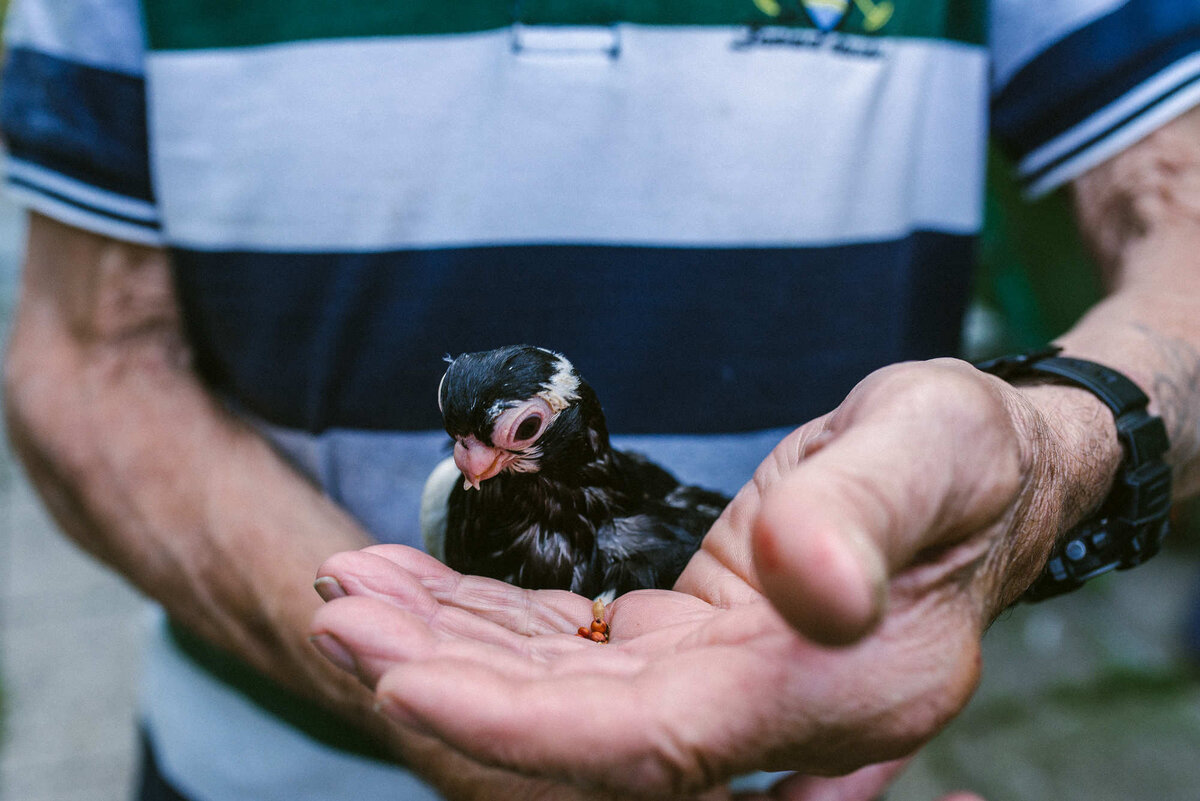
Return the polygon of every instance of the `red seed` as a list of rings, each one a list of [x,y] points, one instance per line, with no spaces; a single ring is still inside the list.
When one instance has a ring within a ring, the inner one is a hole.
[[[578,628],[577,635],[581,637],[590,638],[591,633],[588,628],[582,626]]]
[[[601,632],[597,631],[590,632],[590,638],[594,641],[600,643],[607,642],[607,635]]]
[[[590,630],[594,632],[608,633],[608,624],[602,620],[594,620],[590,625]]]

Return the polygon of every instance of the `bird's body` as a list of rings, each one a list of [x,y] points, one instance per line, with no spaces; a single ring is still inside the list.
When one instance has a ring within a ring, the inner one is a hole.
[[[519,346],[454,359],[438,392],[446,428],[455,441],[455,472],[442,467],[427,484],[423,525],[436,555],[460,572],[490,576],[530,589],[565,588],[590,597],[621,594],[638,588],[670,588],[729,499],[717,493],[680,484],[671,474],[640,455],[612,449],[599,400],[564,357],[542,349]],[[445,518],[437,522],[439,498],[444,499]]]

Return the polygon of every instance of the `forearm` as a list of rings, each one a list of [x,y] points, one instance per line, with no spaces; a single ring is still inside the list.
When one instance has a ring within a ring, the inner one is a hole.
[[[148,353],[112,358],[38,348],[37,379],[23,378],[21,342],[16,340],[12,351],[8,403],[11,437],[33,481],[64,531],[88,550],[117,569],[185,625],[294,688],[304,681],[297,672],[279,665],[280,652],[296,651],[290,632],[299,635],[318,600],[310,585],[316,566],[330,553],[369,542],[342,514],[284,465],[268,446],[206,398],[189,376]]]
[[[1186,300],[1165,291],[1161,295],[1121,292],[1096,307],[1077,325],[1056,340],[1070,355],[1091,359],[1119,370],[1133,380],[1150,398],[1150,411],[1164,418],[1171,446],[1167,458],[1174,468],[1174,493],[1176,497],[1191,496],[1200,488],[1200,384],[1200,328],[1185,315],[1200,316],[1200,295]],[[1200,237],[1193,247],[1200,248]]]
[[[20,303],[6,356],[5,405],[10,437],[31,478],[64,531],[165,606],[173,617],[274,679],[356,721],[377,725],[368,691],[315,656],[306,638],[310,616],[321,602],[310,586],[318,565],[333,552],[368,544],[368,536],[344,513],[293,470],[255,433],[230,415],[206,393],[189,368],[165,258],[161,252],[108,241],[34,217]]]
[[[1152,410],[1163,417],[1172,444],[1169,458],[1175,469],[1176,495],[1190,495],[1200,489],[1200,109],[1193,110],[1077,180],[1074,186],[1079,219],[1113,293],[1059,340],[1074,353],[1107,363],[1127,373],[1150,397]]]

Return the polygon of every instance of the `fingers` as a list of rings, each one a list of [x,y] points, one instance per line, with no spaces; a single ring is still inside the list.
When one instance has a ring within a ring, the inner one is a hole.
[[[379,545],[357,551],[339,553],[327,560],[318,571],[317,590],[327,601],[344,594],[374,597],[394,604],[427,619],[450,608],[458,609],[522,635],[571,632],[590,617],[591,600],[565,591],[528,591],[496,580],[462,575],[421,551],[401,545]]]
[[[429,622],[378,598],[349,597],[330,602],[314,615],[310,638],[315,646],[337,666],[356,675],[367,685],[374,687],[380,676],[401,662],[447,659],[480,665],[511,680],[531,680],[542,676],[546,662],[552,660],[565,666],[573,664],[569,656],[595,645],[570,634],[534,638],[524,637],[461,610],[447,609]]]
[[[752,531],[755,565],[764,592],[782,614],[806,636],[825,644],[843,644],[857,640],[877,623],[885,609],[888,572],[883,540],[909,533],[898,530],[904,522],[895,516],[904,495],[913,492],[902,485],[882,494],[876,475],[884,475],[889,482],[901,479],[898,468],[879,462],[882,431],[856,431],[845,434],[814,457],[800,464],[765,495]]]
[[[588,652],[598,646],[575,635],[578,625],[591,617],[591,604],[586,599],[563,592],[530,592],[491,580],[461,576],[438,563],[431,565],[401,546],[381,546],[332,556],[322,567],[315,586],[328,603],[314,615],[311,641],[328,659],[372,687],[381,674],[401,662],[449,659],[481,665],[512,678],[528,679],[540,677],[539,668],[552,660],[559,671],[586,673],[599,667],[614,675],[628,675],[630,664],[643,665],[642,659],[607,648],[599,660]],[[621,638],[639,637],[639,644],[660,642],[664,637],[645,637],[646,618],[668,623],[697,613],[695,607],[709,608],[701,602],[682,596],[692,604],[677,603],[673,592],[631,594],[637,600],[630,615],[620,623]],[[400,566],[405,563],[422,570],[424,581]],[[589,662],[577,666],[574,654]],[[560,603],[566,611],[545,600]]]
[[[819,418],[790,433],[781,441],[757,468],[752,479],[739,490],[705,537],[699,550],[689,562],[676,584],[675,589],[702,599],[715,606],[727,608],[758,601],[762,596],[762,589],[753,564],[752,542],[749,535],[760,510],[764,493],[794,469],[798,461],[821,448],[830,438],[825,429],[826,418]]]
[[[383,673],[405,655],[413,656],[431,650],[434,638],[428,627],[419,623],[415,618],[380,601],[368,598],[343,598],[319,609],[312,624],[310,640],[323,655],[339,668],[356,675],[364,684],[373,687]]]
[[[1005,407],[990,386],[964,365],[941,363],[908,366],[879,372],[860,385],[829,423],[829,437],[820,449],[800,461],[765,492],[751,531],[755,566],[765,593],[794,627],[813,640],[834,645],[857,641],[876,625],[886,610],[890,577],[908,568],[918,554],[964,540],[968,534],[999,519],[1016,497],[1019,485],[1017,445]]]

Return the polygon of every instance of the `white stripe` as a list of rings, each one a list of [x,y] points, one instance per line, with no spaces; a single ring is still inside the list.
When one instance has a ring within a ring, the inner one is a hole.
[[[32,163],[10,156],[7,163],[7,174],[42,187],[51,192],[61,194],[79,202],[116,215],[128,217],[150,223],[156,223],[158,215],[154,206],[148,202],[103,190]]]
[[[62,58],[96,67],[138,75],[142,70],[144,48],[139,4],[134,0],[15,0],[4,22],[4,40],[10,46],[27,47]]]
[[[90,212],[24,186],[9,184],[7,188],[8,194],[20,205],[66,224],[116,239],[144,245],[157,246],[162,244],[162,237],[158,231],[114,219],[99,213]]]
[[[992,0],[989,23],[990,41],[993,58],[993,86],[997,91],[1005,85],[1017,71],[1045,49],[1079,29],[1125,4],[1126,0]]]
[[[374,249],[516,242],[616,242],[689,245],[818,244],[890,239],[923,227],[960,234],[975,231],[980,220],[987,60],[981,48],[925,40],[879,41],[884,57],[872,59],[797,47],[732,48],[742,29],[622,27],[619,59],[528,59],[513,55],[508,32],[347,42],[329,41],[226,51],[154,53],[148,63],[156,187],[168,240],[192,247],[307,250]]]
[[[1071,180],[1135,143],[1166,123],[1200,104],[1200,82],[1167,99],[1122,127],[1116,129],[1031,183],[1025,192],[1032,197],[1040,196]],[[1157,88],[1155,92],[1134,92],[1140,96],[1135,103],[1129,96],[1099,112],[1029,156],[1019,167],[1020,174],[1027,175],[1037,170],[1036,164],[1044,164],[1059,154],[1068,152],[1077,144],[1098,136],[1133,112],[1179,85],[1183,80],[1153,81]],[[1191,63],[1190,74],[1184,74],[1183,79],[1200,73],[1200,53],[1185,60]],[[1054,156],[1046,157],[1042,151],[1052,152]],[[1112,110],[1119,104],[1121,111]]]

